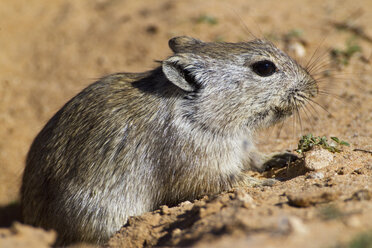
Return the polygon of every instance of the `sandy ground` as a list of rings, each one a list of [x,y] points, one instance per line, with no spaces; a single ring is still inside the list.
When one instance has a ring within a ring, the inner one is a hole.
[[[343,152],[337,153],[329,166],[316,172],[308,171],[301,162],[288,164],[285,168],[277,168],[256,177],[272,177],[282,180],[272,186],[239,189],[172,208],[166,208],[134,218],[108,242],[110,246],[129,246],[174,245],[228,247],[232,245],[239,247],[336,247],[358,241],[363,233],[372,233],[372,156],[370,152],[372,148],[372,37],[372,2],[368,0],[338,1],[305,0],[269,1],[238,0],[230,1],[177,1],[165,0],[129,1],[83,0],[79,1],[1,0],[0,5],[0,183],[0,241],[0,245],[19,246],[30,244],[50,246],[56,234],[20,225],[10,225],[15,221],[20,221],[19,208],[19,190],[25,157],[32,140],[48,119],[69,99],[87,85],[105,74],[124,71],[135,72],[148,70],[156,66],[155,60],[162,60],[171,54],[167,44],[169,38],[180,35],[188,35],[207,41],[242,41],[251,39],[255,36],[268,38],[304,63],[312,57],[319,66],[318,71],[332,70],[332,75],[319,81],[320,88],[329,93],[316,99],[326,110],[314,103],[301,112],[301,121],[293,117],[284,123],[258,134],[257,144],[264,152],[278,152],[295,149],[300,136],[309,133],[319,136],[336,136],[352,144]],[[336,62],[330,50],[340,51]],[[357,52],[350,51],[356,47]]]

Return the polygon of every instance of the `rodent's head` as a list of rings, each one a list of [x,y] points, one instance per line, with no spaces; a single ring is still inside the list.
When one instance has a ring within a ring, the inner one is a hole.
[[[316,82],[310,74],[295,61],[268,41],[258,39],[248,42],[235,43],[215,42],[205,42],[192,38],[183,36],[174,38],[169,41],[169,45],[175,54],[162,62],[162,69],[167,79],[180,88],[185,92],[185,98],[181,108],[182,116],[195,123],[199,123],[204,128],[222,131],[232,131],[247,127],[252,130],[273,124],[296,111],[318,93],[318,87]]]

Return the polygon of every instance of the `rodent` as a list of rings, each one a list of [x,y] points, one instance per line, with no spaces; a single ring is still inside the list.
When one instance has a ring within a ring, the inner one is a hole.
[[[236,43],[218,42],[205,42],[189,37],[183,36],[170,39],[169,44],[174,53],[162,62],[158,68],[144,73],[120,73],[109,75],[90,85],[69,101],[53,116],[34,140],[27,156],[21,190],[22,211],[25,223],[49,229],[55,229],[58,233],[58,245],[81,241],[102,244],[125,224],[128,217],[154,210],[161,205],[171,205],[227,190],[244,181],[244,169],[262,170],[262,162],[254,147],[253,135],[256,130],[270,126],[290,115],[308,99],[318,95],[317,81],[302,67],[286,54],[267,41],[258,39],[252,41]]]

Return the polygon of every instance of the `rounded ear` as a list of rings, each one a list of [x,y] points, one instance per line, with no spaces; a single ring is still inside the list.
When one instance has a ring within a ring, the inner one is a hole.
[[[181,56],[177,55],[175,55],[162,62],[162,69],[167,79],[177,86],[183,90],[188,92],[192,92],[196,90],[196,83],[193,76],[191,75],[190,71],[186,69],[187,64],[188,64],[185,58]]]
[[[168,43],[170,48],[171,48],[174,53],[178,53],[185,52],[192,50],[192,47],[199,44],[202,44],[203,42],[197,39],[191,37],[185,36],[178,36],[180,37],[175,37],[171,39],[170,39]]]

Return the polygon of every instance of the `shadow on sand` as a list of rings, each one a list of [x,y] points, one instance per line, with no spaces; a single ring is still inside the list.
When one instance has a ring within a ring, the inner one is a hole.
[[[8,205],[2,206],[0,206],[0,228],[9,227],[11,226],[13,222],[18,221],[18,222],[22,222],[20,201],[19,203],[18,201]]]

